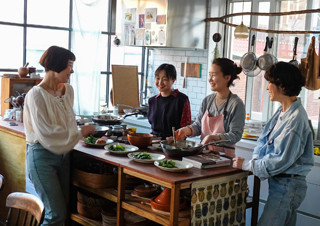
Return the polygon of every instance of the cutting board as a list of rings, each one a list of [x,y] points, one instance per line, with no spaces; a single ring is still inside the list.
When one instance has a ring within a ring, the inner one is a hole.
[[[187,63],[186,76],[187,77],[191,77],[200,78],[201,76],[201,70],[202,66],[201,64]],[[181,63],[181,76],[184,77],[184,73],[185,63]]]
[[[112,65],[112,70],[113,92],[112,97],[113,101],[113,105],[116,106],[119,104],[128,105],[134,107],[139,107],[140,105],[139,100],[139,96],[138,73],[138,66],[118,65]],[[119,106],[118,105],[118,109],[119,113],[123,113],[123,109],[129,107]]]

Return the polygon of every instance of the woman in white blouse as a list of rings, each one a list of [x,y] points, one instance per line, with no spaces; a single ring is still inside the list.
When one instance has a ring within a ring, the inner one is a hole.
[[[75,60],[75,55],[69,50],[56,46],[52,46],[44,52],[39,62],[45,69],[46,74],[43,80],[38,86],[34,86],[26,96],[24,108],[24,123],[26,138],[28,145],[26,158],[27,162],[28,175],[33,183],[37,192],[44,204],[45,208],[45,216],[43,225],[62,225],[66,219],[67,213],[66,207],[69,182],[69,164],[67,155],[83,136],[84,138],[95,131],[93,125],[84,126],[78,131],[75,119],[73,108],[74,95],[73,88],[67,83],[73,71],[73,63]]]

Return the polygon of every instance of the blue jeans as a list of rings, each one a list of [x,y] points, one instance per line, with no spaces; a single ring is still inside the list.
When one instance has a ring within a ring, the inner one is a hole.
[[[28,172],[27,173],[34,185],[35,189],[43,203],[45,208],[45,217],[42,225],[54,225],[61,226],[65,222],[67,215],[67,202],[70,183],[69,185],[69,155],[58,155],[51,152],[46,149],[39,143],[36,144],[28,144],[26,159]]]
[[[259,226],[296,226],[296,221],[297,213],[296,211],[301,204],[305,197],[307,188],[305,177],[299,176],[294,178],[286,177],[279,177],[276,176],[269,178],[269,193],[266,205],[265,205],[263,213],[258,223]]]

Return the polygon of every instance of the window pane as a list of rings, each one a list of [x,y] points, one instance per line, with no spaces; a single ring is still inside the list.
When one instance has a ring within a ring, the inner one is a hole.
[[[120,45],[120,46],[111,45],[111,65],[137,65],[138,67],[138,71],[141,72],[141,60],[142,48],[140,47],[136,47],[124,46]],[[114,36],[112,36],[112,40],[114,40]]]
[[[46,25],[50,26],[65,27],[69,27],[69,9],[70,5],[68,0],[28,0],[27,3],[27,20],[28,24]]]
[[[107,61],[108,45],[108,35],[106,35],[102,34],[100,37],[100,47],[101,47],[99,52],[100,56],[100,63],[101,63],[100,65],[101,71],[106,71],[107,69]]]
[[[231,59],[235,61],[239,66],[240,64],[240,60],[243,55],[248,52],[249,40],[250,39],[235,39],[233,34],[235,29],[236,28],[232,28],[232,30],[230,38],[231,39],[230,46],[231,46],[230,50],[232,54]],[[240,80],[235,80],[234,82],[235,86],[231,86],[230,89],[232,92],[236,94],[245,102],[246,92],[246,88],[247,76],[243,73],[239,74]],[[231,13],[238,13],[242,12],[242,7],[245,12],[251,11],[251,2],[244,2],[244,4],[241,2],[236,2],[232,4]],[[250,16],[244,16],[242,19],[242,16],[232,17],[232,23],[235,24],[240,24],[243,18],[243,22],[247,27],[250,23]]]
[[[0,21],[8,22],[23,23],[24,7],[24,0],[8,0],[6,1],[0,1]]]
[[[39,60],[43,52],[48,48],[53,45],[59,46],[61,47],[68,48],[68,31],[54,30],[50,29],[28,28],[27,31],[27,44],[26,48],[27,50],[26,61],[29,62],[29,66],[33,66],[37,68],[38,69],[43,69],[43,67],[39,64]]]
[[[261,72],[258,76],[254,77],[253,82],[251,101],[251,119],[256,120],[263,120],[263,111],[265,107],[264,104],[264,98],[266,94],[266,82],[264,78],[264,71],[261,71]],[[266,39],[267,33],[257,32],[256,39],[256,56],[258,57],[264,54],[264,50]],[[269,27],[269,17],[267,16],[259,16],[257,19],[257,27],[263,29],[268,29]],[[268,2],[260,2],[259,5],[259,12],[269,12],[270,10],[270,3]]]
[[[23,62],[23,28],[19,27],[13,26],[0,25],[0,59],[0,68],[6,68],[17,69],[22,66]]]

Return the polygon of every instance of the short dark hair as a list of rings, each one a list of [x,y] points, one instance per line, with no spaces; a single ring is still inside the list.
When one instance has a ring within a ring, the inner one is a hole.
[[[212,64],[216,64],[216,65],[220,66],[220,69],[223,74],[224,77],[228,75],[231,75],[231,77],[227,85],[229,88],[231,85],[234,86],[233,81],[236,79],[240,79],[238,75],[239,74],[240,74],[242,70],[241,66],[237,66],[237,64],[233,61],[227,58],[217,58],[213,60]]]
[[[158,76],[161,70],[165,71],[166,75],[169,79],[176,80],[177,74],[176,70],[174,66],[170,64],[163,64],[161,65],[157,68],[155,72],[155,76]]]
[[[265,73],[264,78],[269,82],[274,84],[278,87],[282,88],[283,90],[283,94],[287,96],[298,96],[302,88],[305,84],[305,79],[298,68],[295,66],[289,63],[285,62],[279,62],[269,67]]]
[[[51,46],[43,53],[40,59],[39,63],[44,67],[46,72],[50,70],[54,71],[58,73],[67,68],[69,59],[70,60],[75,62],[76,58],[74,54],[69,50],[61,47],[55,46]]]

